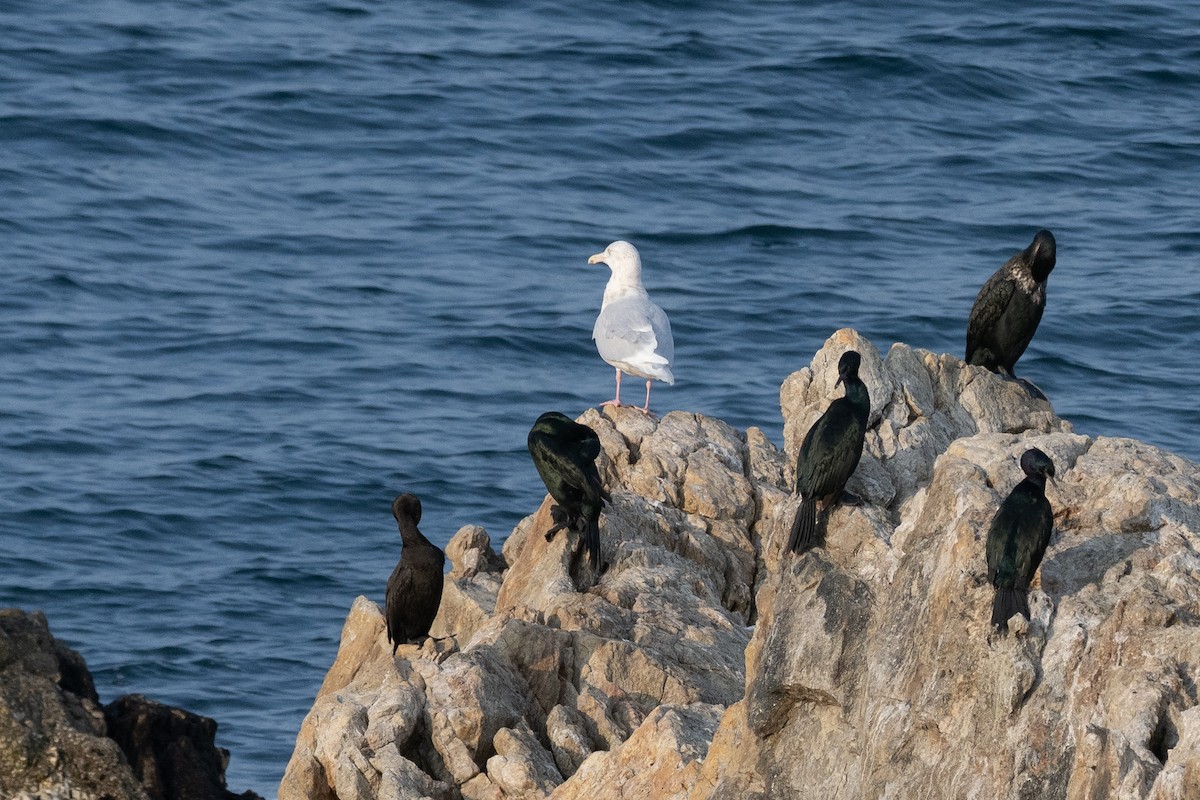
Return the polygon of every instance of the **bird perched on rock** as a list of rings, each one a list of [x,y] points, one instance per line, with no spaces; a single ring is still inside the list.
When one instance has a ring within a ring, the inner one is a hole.
[[[394,498],[392,512],[398,524],[403,545],[400,559],[388,580],[386,592],[386,623],[388,640],[393,644],[393,656],[399,644],[413,642],[427,637],[440,605],[443,587],[444,553],[417,529],[422,510],[420,501],[416,496],[406,493]]]
[[[561,529],[568,528],[582,533],[592,568],[599,571],[601,554],[598,522],[603,501],[611,499],[603,487],[595,462],[601,451],[600,441],[593,429],[577,422],[558,412],[546,412],[536,420],[528,435],[527,444],[532,460],[549,493],[557,504],[551,510],[554,525],[544,535],[548,541]]]
[[[1050,231],[1040,229],[1026,249],[1012,257],[985,282],[975,300],[968,319],[966,341],[966,360],[968,364],[978,365],[1005,376],[1014,377],[1014,366],[1029,344],[1043,315],[1046,299],[1046,281],[1056,262],[1056,242]]]
[[[995,588],[991,621],[1002,633],[1007,631],[1008,619],[1018,612],[1029,620],[1030,614],[1026,593],[1041,562],[1050,539],[1053,527],[1053,514],[1051,506],[1045,495],[1046,478],[1054,479],[1055,469],[1052,459],[1039,449],[1032,448],[1025,451],[1020,460],[1021,467],[1026,476],[1003,501],[989,528],[986,545],[988,580]]]
[[[641,282],[641,263],[639,254],[634,246],[622,240],[610,244],[603,252],[589,257],[588,264],[605,263],[611,268],[611,275],[604,293],[601,310],[593,328],[593,339],[602,358],[616,369],[616,398],[601,404],[620,406],[620,386],[622,372],[646,379],[646,403],[641,409],[648,414],[651,380],[659,380],[673,385],[672,363],[674,347],[670,324],[665,312],[651,301]]]
[[[802,497],[789,537],[788,549],[799,554],[818,544],[816,517],[818,506],[823,513],[840,500],[847,482],[859,463],[864,442],[870,408],[869,394],[865,383],[858,377],[861,355],[854,351],[846,351],[839,360],[837,383],[845,386],[845,396],[833,400],[824,413],[807,432],[800,448],[797,465],[796,490]]]

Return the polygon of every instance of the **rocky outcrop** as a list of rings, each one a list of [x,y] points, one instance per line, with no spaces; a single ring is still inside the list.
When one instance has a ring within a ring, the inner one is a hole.
[[[564,532],[547,542],[542,533],[552,526],[548,501],[517,526],[497,559],[480,528],[463,528],[446,548],[453,565],[433,634],[452,634],[453,640],[399,648],[393,660],[376,604],[359,597],[346,622],[338,655],[301,730],[279,794],[280,798],[466,797],[479,798],[569,796],[586,790],[586,780],[563,783],[584,768],[594,771],[613,750],[612,769],[622,769],[635,750],[622,746],[632,737],[662,749],[661,736],[690,742],[687,748],[669,747],[673,754],[660,773],[633,775],[627,788],[664,786],[667,763],[698,766],[721,710],[741,697],[757,558],[752,529],[757,509],[744,438],[723,422],[676,413],[658,422],[624,409],[611,417],[592,412],[583,419],[597,430],[605,446],[602,467],[613,496],[602,526],[604,573],[596,576],[574,558],[577,540]],[[709,733],[696,742],[691,725],[702,719]]]
[[[810,364],[783,384],[784,451],[753,427],[743,434],[716,420],[675,411],[659,421],[627,408],[583,415],[601,438],[601,471],[613,497],[600,526],[607,571],[594,576],[574,559],[575,539],[562,533],[547,543],[548,502],[516,527],[498,559],[479,528],[463,529],[448,550],[454,563],[438,624],[451,639],[390,653],[377,606],[360,597],[346,622],[339,654],[301,731],[279,798],[585,798],[654,797],[1188,798],[1200,796],[1200,467],[1165,451],[1129,440],[1083,437],[1019,385],[953,359],[895,344],[885,356],[848,329],[832,336]],[[800,439],[834,394],[837,358],[848,348],[858,349],[873,403],[865,454],[849,487],[865,502],[832,511],[826,547],[798,557],[781,552],[796,502],[789,490]],[[1021,477],[1016,458],[1032,445],[1052,455],[1060,478],[1047,492],[1056,513],[1055,534],[1030,597],[1033,619],[999,638],[989,631],[991,590],[986,581],[982,538],[1000,500]]]
[[[147,797],[126,763],[117,744],[106,736],[104,718],[90,676],[78,654],[56,642],[50,633],[44,614],[0,609],[0,797],[40,797],[143,798]]]
[[[103,708],[108,736],[118,743],[132,770],[151,800],[201,800],[254,800],[259,796],[249,791],[240,796],[226,790],[224,774],[228,764],[229,752],[214,745],[217,726],[215,720],[136,695],[124,695]]]
[[[68,798],[75,800],[226,800],[258,798],[252,793],[233,795],[225,790],[224,772],[229,753],[214,747],[215,721],[134,696],[122,698],[102,709],[83,657],[53,639],[43,613],[0,609],[0,797],[22,800]],[[127,756],[135,758],[137,770],[131,769]]]

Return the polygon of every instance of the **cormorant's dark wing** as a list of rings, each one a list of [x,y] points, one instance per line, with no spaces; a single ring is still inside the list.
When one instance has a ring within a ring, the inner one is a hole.
[[[1009,549],[1010,541],[1016,534],[1016,521],[1007,497],[994,516],[988,530],[986,542],[987,576],[989,584],[998,587],[997,578],[1003,568],[1005,574],[1012,574],[1015,566],[1011,559],[1005,565],[1005,552]]]
[[[398,644],[407,642],[411,639],[426,636],[440,606],[443,588],[444,555],[439,548],[431,544],[427,547],[414,548],[408,553],[402,553],[402,559],[389,578],[385,600],[388,635],[391,641]]]
[[[1053,516],[1051,508],[1044,495],[1026,481],[1022,481],[1002,503],[989,529],[986,546],[989,582],[998,588],[1027,590],[1043,557],[1053,531]]]
[[[388,640],[396,644],[406,643],[407,639],[404,621],[406,609],[405,599],[412,594],[412,576],[404,564],[398,563],[388,580],[385,599],[385,616]]]
[[[574,517],[579,514],[579,503],[588,485],[588,477],[585,464],[591,463],[594,471],[594,463],[579,458],[578,447],[568,444],[564,446],[563,442],[554,436],[535,431],[529,435],[528,445],[532,460],[550,495]]]
[[[983,354],[978,352],[985,344],[1011,300],[1015,289],[1015,284],[1007,274],[1007,267],[1001,267],[982,286],[975,300],[968,318],[965,361],[969,364],[984,363],[983,361],[976,361],[976,357],[984,358]],[[1000,354],[990,354],[994,359]]]
[[[1022,546],[1018,550],[1018,566],[1023,577],[1023,586],[1028,587],[1041,563],[1053,532],[1053,513],[1050,505],[1043,494],[1038,494],[1028,516],[1028,530],[1022,538]]]
[[[590,500],[601,498],[607,501],[611,499],[603,487],[595,461],[601,453],[601,443],[595,431],[586,425],[572,422],[570,428],[564,431],[563,447],[572,451],[572,460],[577,464],[584,476],[585,480],[581,487]]]
[[[599,507],[601,500],[610,502],[611,498],[603,486],[595,460],[600,455],[600,446],[599,439],[588,429],[591,437],[580,442],[575,459],[583,474],[584,480],[582,487],[585,498],[588,502]]]
[[[610,499],[601,482],[595,462],[601,451],[600,439],[590,427],[559,415],[554,418],[540,420],[529,433],[528,444],[531,455],[552,496],[561,504],[578,502],[581,496],[597,501]],[[571,513],[578,514],[577,506]]]
[[[798,460],[797,487],[804,497],[822,498],[839,495],[860,460],[865,429],[851,403],[845,398],[838,398],[832,402],[824,414],[810,430],[802,444]]]
[[[590,427],[577,423],[572,423],[571,427],[563,431],[562,441],[566,444],[573,445],[576,453],[583,459],[594,461],[599,455],[601,451],[601,444],[597,435]]]

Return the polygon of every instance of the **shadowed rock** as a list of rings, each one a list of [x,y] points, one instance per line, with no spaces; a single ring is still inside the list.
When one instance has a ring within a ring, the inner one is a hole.
[[[90,672],[81,656],[53,638],[42,613],[0,609],[0,798],[106,798],[114,800],[262,800],[250,791],[237,796],[225,789],[224,774],[229,752],[214,746],[215,721],[136,696],[123,697],[101,710]]]
[[[252,800],[260,797],[251,792],[238,795],[226,790],[224,775],[229,756],[228,751],[215,746],[216,722],[209,718],[153,701],[139,695],[126,695],[104,707],[104,713],[110,737],[116,741],[151,800]]]

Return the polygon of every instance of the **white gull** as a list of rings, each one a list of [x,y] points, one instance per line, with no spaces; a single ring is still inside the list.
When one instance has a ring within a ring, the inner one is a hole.
[[[610,267],[611,275],[604,293],[601,310],[593,329],[593,339],[602,358],[616,369],[616,398],[601,404],[620,406],[621,372],[646,379],[646,403],[641,409],[648,414],[651,380],[659,380],[673,385],[672,363],[674,348],[669,320],[663,310],[651,301],[641,282],[641,261],[637,249],[627,241],[617,241],[610,244],[603,252],[589,257],[588,264],[604,263]]]

